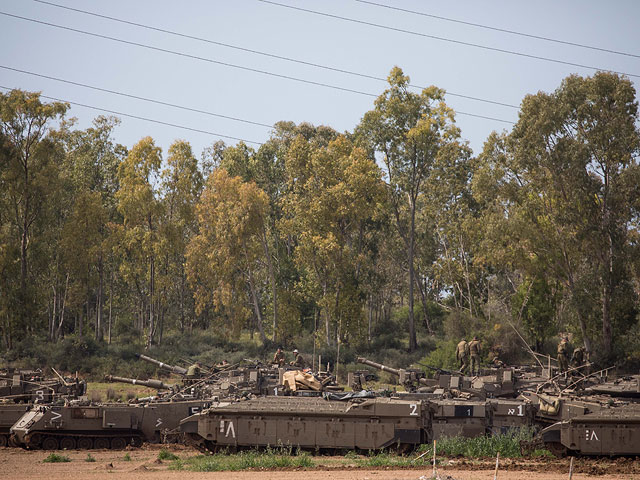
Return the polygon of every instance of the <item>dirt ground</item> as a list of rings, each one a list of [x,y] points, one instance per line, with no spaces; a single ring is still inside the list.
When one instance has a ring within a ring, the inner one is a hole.
[[[335,460],[328,457],[317,457],[316,462],[327,465],[308,470],[291,470],[196,473],[192,472],[167,470],[170,463],[157,461],[159,446],[146,446],[142,448],[126,451],[95,450],[90,452],[96,462],[87,462],[87,451],[58,452],[67,456],[73,461],[66,463],[42,463],[50,452],[5,448],[0,448],[0,478],[48,480],[177,480],[187,478],[191,480],[295,480],[303,478],[307,480],[418,480],[421,476],[429,477],[432,469],[366,469],[335,466]],[[602,479],[640,480],[640,460],[624,459],[575,459],[573,480]],[[521,460],[505,460],[498,473],[498,480],[552,480],[568,478],[569,459],[553,459],[537,463]],[[437,469],[443,479],[450,477],[456,480],[493,480],[495,462],[492,460],[473,462],[462,459],[451,459]],[[199,453],[194,450],[180,446],[174,446],[169,448],[182,458]],[[124,460],[127,453],[131,460]]]

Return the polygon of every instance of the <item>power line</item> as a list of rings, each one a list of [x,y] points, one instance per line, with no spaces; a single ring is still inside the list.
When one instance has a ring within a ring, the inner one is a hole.
[[[253,72],[275,77],[309,84],[376,98],[378,95],[358,90],[351,89],[321,82],[317,82],[313,81],[253,68],[215,60],[208,58],[153,46],[87,31],[21,16],[0,11],[0,15],[4,15],[10,17],[19,19],[30,22],[70,31],[94,37],[113,41],[129,45],[132,45],[152,50],[192,59]],[[468,116],[510,124],[515,124],[515,122],[487,116],[458,111],[457,114]]]
[[[149,122],[182,129],[190,131],[233,140],[259,145],[263,145],[263,143],[240,138],[200,129],[185,126],[131,114],[116,111],[108,109],[62,99],[41,94],[40,97],[50,100],[67,103],[73,105],[121,116]],[[0,85],[0,89],[10,91],[14,89]]]
[[[407,9],[379,3],[368,0],[354,0],[358,2],[403,12],[446,21],[505,33],[541,40],[598,51],[636,58],[640,58],[640,55],[599,47],[542,36],[500,28],[482,24],[465,21]]]
[[[108,89],[69,80],[29,71],[19,69],[3,65],[0,65],[0,68],[12,71],[69,84],[125,97],[135,99],[188,111],[222,118],[269,128],[273,128],[273,125],[253,121],[202,110],[162,101]]]
[[[576,67],[600,71],[607,71],[625,76],[640,78],[640,75],[623,72],[586,65],[530,54],[468,42],[423,33],[376,23],[361,20],[323,12],[303,8],[276,2],[269,0],[256,0],[263,3],[322,16],[354,23],[407,34],[456,44],[466,46],[528,58]]]
[[[149,25],[135,22],[111,16],[58,4],[43,0],[32,0],[35,2],[55,7],[117,22],[133,26],[202,42],[259,55],[313,67],[350,75],[379,81],[386,82],[386,78],[325,65],[275,54],[270,53],[226,43]],[[447,95],[503,106],[518,109],[517,105],[491,100],[463,94],[455,93],[447,91]],[[410,87],[423,90],[424,86],[409,84]]]

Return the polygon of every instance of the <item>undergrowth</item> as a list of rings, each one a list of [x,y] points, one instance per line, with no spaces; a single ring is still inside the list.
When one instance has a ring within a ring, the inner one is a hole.
[[[42,463],[58,463],[71,462],[71,459],[67,456],[62,455],[54,453],[52,453],[42,461],[44,462]]]
[[[290,454],[277,451],[268,450],[266,451],[247,451],[232,455],[225,453],[217,453],[213,455],[192,457],[184,460],[175,460],[169,468],[173,470],[187,470],[195,472],[236,471],[250,469],[263,469],[292,468],[296,467],[309,468],[317,465],[307,453]]]

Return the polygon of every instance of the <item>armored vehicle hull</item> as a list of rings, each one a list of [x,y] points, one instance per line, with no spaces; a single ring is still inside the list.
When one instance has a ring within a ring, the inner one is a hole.
[[[359,403],[324,400],[319,398],[265,397],[243,402],[221,404],[181,421],[181,430],[187,434],[187,441],[201,450],[215,451],[219,448],[242,447],[290,446],[308,449],[360,449],[364,450],[379,449],[392,446],[410,446],[426,442],[428,414],[421,402],[374,398]]]
[[[618,408],[584,415],[580,415],[565,421],[559,422],[542,430],[541,434],[543,442],[553,452],[560,455],[569,453],[573,454],[601,456],[640,455],[640,410],[636,408]]]
[[[10,445],[9,440],[11,427],[31,408],[31,405],[7,403],[8,404],[0,404],[0,447],[4,447]]]
[[[48,450],[63,449],[100,449],[105,448],[122,449],[128,445],[139,446],[145,441],[157,443],[179,435],[177,428],[181,419],[188,417],[208,406],[208,402],[200,400],[191,401],[161,402],[135,405],[109,404],[93,406],[36,406],[24,414],[11,428],[12,439],[17,445],[27,448],[40,448]]]

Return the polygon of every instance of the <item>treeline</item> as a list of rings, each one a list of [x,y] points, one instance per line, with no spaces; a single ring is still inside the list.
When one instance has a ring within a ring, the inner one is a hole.
[[[640,141],[636,93],[629,79],[610,73],[567,77],[555,92],[530,95],[523,99],[518,122],[510,133],[493,133],[475,158],[455,122],[454,112],[444,103],[444,91],[433,87],[414,93],[400,68],[392,69],[388,86],[353,132],[340,133],[329,127],[281,122],[275,125],[269,140],[258,149],[214,143],[198,160],[187,141],[176,140],[165,155],[149,136],[128,149],[113,140],[116,118],[98,117],[91,128],[79,130],[65,116],[68,104],[42,102],[38,94],[16,90],[0,96],[0,329],[6,350],[31,336],[55,342],[66,336],[93,336],[97,341],[125,343],[144,339],[145,346],[160,345],[168,332],[214,331],[232,338],[247,330],[264,344],[291,344],[312,334],[316,345],[332,347],[367,345],[396,319],[394,339],[405,338],[409,352],[417,350],[419,337],[450,338],[481,332],[488,343],[502,343],[503,352],[517,348],[510,324],[519,329],[535,349],[561,332],[570,332],[599,361],[638,359],[638,318]]]

